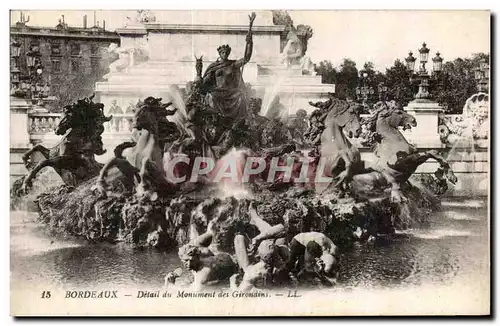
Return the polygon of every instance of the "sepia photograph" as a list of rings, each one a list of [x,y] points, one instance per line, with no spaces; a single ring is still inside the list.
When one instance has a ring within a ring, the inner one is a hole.
[[[490,109],[491,31],[492,13],[488,10],[450,10],[146,9],[93,9],[11,9],[9,26],[10,94],[10,219],[10,316],[490,316],[491,312]]]

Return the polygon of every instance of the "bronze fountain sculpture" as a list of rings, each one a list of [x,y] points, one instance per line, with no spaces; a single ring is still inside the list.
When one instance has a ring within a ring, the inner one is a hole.
[[[252,202],[256,213],[270,225],[282,225],[289,239],[302,232],[318,231],[324,233],[342,248],[360,239],[352,233],[359,227],[371,235],[390,232],[397,222],[398,208],[407,200],[418,206],[428,198],[408,181],[418,166],[431,157],[441,163],[441,171],[452,183],[457,181],[448,163],[434,150],[419,154],[397,129],[415,125],[415,119],[394,102],[379,102],[368,119],[360,118],[362,104],[332,97],[323,102],[309,103],[316,109],[310,117],[310,125],[303,137],[293,137],[297,132],[294,127],[259,115],[262,100],[251,97],[242,78],[242,70],[251,57],[253,48],[252,27],[255,17],[253,13],[249,18],[249,27],[243,59],[229,60],[230,45],[223,45],[218,48],[220,58],[203,72],[202,57],[195,59],[196,78],[186,86],[185,113],[151,95],[138,103],[134,111],[132,139],[115,147],[115,156],[103,166],[95,161],[94,156],[103,154],[101,135],[104,123],[112,119],[103,115],[103,105],[86,98],[66,108],[56,133],[62,134],[71,129],[56,148],[51,150],[36,146],[24,156],[30,168],[29,156],[38,150],[48,159],[37,164],[11,194],[16,196],[29,189],[30,182],[42,168],[50,166],[62,175],[66,184],[39,196],[37,200],[41,220],[66,233],[81,235],[93,240],[126,241],[142,246],[167,247],[184,245],[195,238],[192,234],[209,233],[212,242],[229,251],[234,250],[233,239],[238,232],[251,232],[249,207]],[[237,178],[249,170],[254,171],[253,182],[233,182],[234,189],[243,190],[244,198],[217,195],[224,183],[211,182],[208,173],[206,178],[191,182],[193,172],[209,168],[204,165],[193,167],[193,161],[202,156],[216,165],[224,158],[233,154]],[[362,160],[360,152],[348,139],[360,137],[364,124],[370,132],[366,140],[373,146],[377,162],[371,166]],[[282,171],[271,175],[274,163],[292,161],[291,180]],[[318,191],[314,186],[316,174],[324,172],[330,179],[325,189]],[[261,157],[262,166],[247,164],[248,157]],[[325,171],[315,170],[324,163]],[[182,162],[172,168],[172,161]],[[70,171],[69,178],[60,171]],[[306,175],[310,181],[300,181]],[[304,133],[305,125],[299,126]]]

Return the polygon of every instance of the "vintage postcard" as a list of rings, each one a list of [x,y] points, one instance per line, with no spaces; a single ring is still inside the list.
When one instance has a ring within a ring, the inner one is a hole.
[[[10,286],[11,316],[323,316],[490,315],[490,12],[486,10],[399,10],[93,10],[10,10]]]

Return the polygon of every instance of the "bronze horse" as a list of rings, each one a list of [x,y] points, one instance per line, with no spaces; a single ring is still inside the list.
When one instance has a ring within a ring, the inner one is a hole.
[[[63,135],[62,139],[57,145],[50,149],[39,144],[34,146],[33,148],[23,155],[23,160],[26,166],[30,171],[24,178],[18,193],[26,193],[32,184],[32,181],[40,170],[46,167],[52,167],[61,177],[65,183],[72,186],[76,186],[89,179],[96,176],[102,166],[95,159],[94,155],[101,155],[105,153],[102,142],[101,135],[104,130],[104,122],[110,121],[112,116],[106,117],[103,111],[104,105],[100,103],[93,103],[93,97],[83,99],[65,107],[62,113],[61,119],[55,131],[56,135]],[[34,153],[40,153],[45,159],[36,162],[32,157]]]
[[[154,201],[158,196],[157,191],[164,192],[173,189],[172,184],[168,182],[165,176],[163,157],[164,153],[163,150],[166,144],[174,140],[178,133],[175,123],[168,121],[166,116],[175,114],[177,109],[171,110],[165,109],[173,103],[161,104],[161,98],[148,97],[142,102],[138,104],[134,114],[133,123],[133,133],[135,140],[118,145],[115,151],[115,157],[102,168],[94,188],[98,191],[99,195],[104,196],[106,192],[108,170],[114,167],[118,168],[127,178],[131,178],[128,183],[133,185],[135,177],[139,183],[136,188],[136,192],[149,198]],[[122,156],[122,151],[129,148],[129,153]]]
[[[335,189],[345,192],[353,175],[364,171],[364,167],[359,150],[349,141],[345,134],[350,138],[355,137],[359,137],[361,133],[361,128],[360,115],[363,107],[360,103],[346,101],[331,97],[327,102],[308,103],[311,105],[318,108],[322,111],[322,115],[318,120],[324,120],[324,129],[321,136],[321,157],[327,158],[326,165],[333,178],[333,180],[323,192],[325,192]]]
[[[408,129],[417,125],[415,118],[411,115],[407,113],[394,101],[388,102],[380,102],[375,105],[375,111],[365,122],[369,131],[375,134],[374,152],[378,159],[373,168],[375,172],[359,175],[354,178],[354,181],[365,185],[369,184],[374,185],[378,183],[382,185],[389,185],[391,188],[391,199],[395,202],[400,202],[406,200],[400,190],[402,186],[416,170],[419,166],[431,158],[435,159],[440,165],[446,177],[450,182],[455,183],[457,179],[446,160],[435,150],[419,153],[416,148],[408,143],[404,136],[398,129],[400,127]]]

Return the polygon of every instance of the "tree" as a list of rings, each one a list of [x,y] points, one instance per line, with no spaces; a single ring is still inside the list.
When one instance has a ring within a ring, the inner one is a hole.
[[[337,72],[330,61],[324,60],[317,65],[316,64],[315,70],[317,74],[321,76],[321,82],[324,84],[335,84],[337,79]]]
[[[397,59],[392,67],[386,69],[385,76],[385,83],[388,88],[388,98],[393,99],[400,103],[401,105],[406,106],[414,97],[417,91],[417,87],[410,82],[411,73],[406,66],[401,60]]]
[[[96,82],[100,80],[110,69],[99,67],[98,69],[94,70],[89,74],[87,74],[83,71],[73,74],[67,74],[60,77],[58,88],[54,92],[56,99],[50,106],[49,110],[52,112],[62,112],[63,107],[72,103],[79,99],[90,96],[94,93]]]
[[[354,61],[348,58],[344,58],[339,71],[337,74],[336,93],[338,97],[342,99],[349,98],[356,99],[356,88],[358,85],[358,70]]]
[[[337,70],[330,61],[325,60],[316,65],[316,72],[322,76],[322,83],[332,83],[336,85],[336,96],[342,99],[349,98],[356,99],[356,87],[361,86],[373,87],[375,95],[366,102],[371,105],[378,100],[378,85],[383,82],[388,88],[387,96],[389,100],[394,99],[404,106],[414,99],[418,91],[419,82],[416,78],[412,83],[412,72],[408,70],[404,62],[398,59],[394,63],[390,68],[386,69],[385,74],[375,70],[373,62],[366,62],[358,73],[355,62],[350,59],[345,58]],[[475,70],[479,67],[482,60],[490,61],[490,54],[476,53],[470,58],[458,58],[453,61],[444,63],[440,73],[435,73],[431,75],[429,91],[432,98],[445,108],[448,113],[461,113],[466,100],[471,96],[478,92],[475,77]],[[365,73],[366,79],[359,79]]]
[[[380,72],[375,70],[373,62],[365,62],[363,69],[359,73],[362,78],[359,86],[366,86],[373,89],[374,94],[370,95],[367,100],[367,104],[372,105],[378,101],[379,97],[378,88],[379,84],[386,82],[386,77]]]
[[[462,113],[463,107],[467,99],[474,94],[478,92],[477,87],[477,83],[475,79],[475,71],[479,66],[481,59],[485,59],[489,62],[489,54],[477,53],[471,58],[462,59],[458,58],[450,62],[443,63],[442,72],[432,75],[430,82],[430,94],[439,104],[443,106],[448,113]]]

